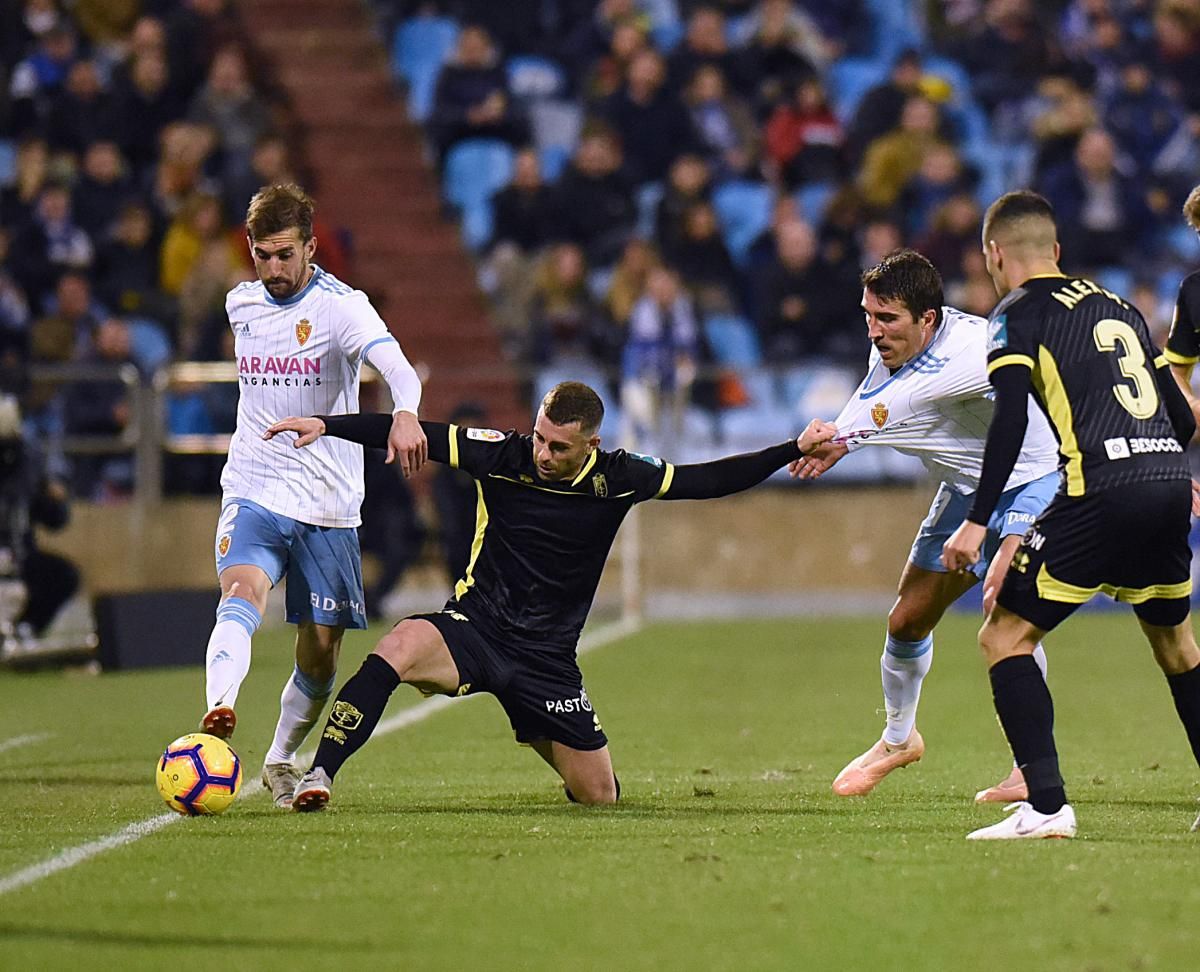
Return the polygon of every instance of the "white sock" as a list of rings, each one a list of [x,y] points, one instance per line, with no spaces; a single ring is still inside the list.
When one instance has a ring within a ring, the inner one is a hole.
[[[319,685],[297,668],[284,686],[280,701],[281,709],[274,738],[265,760],[267,764],[292,763],[296,753],[319,718],[334,686],[333,677],[325,685]]]
[[[906,741],[914,728],[922,683],[931,666],[933,651],[933,634],[917,642],[900,641],[889,634],[885,642],[885,649],[881,659],[881,673],[887,723],[882,738],[890,745],[900,745]]]
[[[209,710],[220,704],[234,707],[241,684],[248,672],[251,658],[251,639],[261,622],[261,616],[251,603],[239,597],[227,597],[220,603],[216,614],[217,622],[210,636],[206,652],[206,697]]]

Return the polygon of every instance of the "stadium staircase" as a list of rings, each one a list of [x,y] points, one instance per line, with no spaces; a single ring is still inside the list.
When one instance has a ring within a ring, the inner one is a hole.
[[[369,294],[414,363],[428,367],[422,416],[445,421],[456,404],[469,399],[483,404],[496,427],[525,429],[530,420],[516,372],[505,360],[456,225],[444,217],[437,179],[425,158],[420,130],[407,117],[403,100],[392,79],[386,55],[362,0],[290,0],[284,5],[268,0],[240,0],[239,11],[255,49],[271,63],[272,73],[291,100],[321,217],[353,234],[353,284]]]

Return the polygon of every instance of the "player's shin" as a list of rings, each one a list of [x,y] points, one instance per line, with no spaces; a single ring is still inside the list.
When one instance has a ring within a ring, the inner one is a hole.
[[[331,780],[344,762],[366,743],[382,715],[389,698],[402,681],[390,664],[373,652],[365,658],[359,670],[342,688],[327,719],[312,766],[324,769]]]
[[[1062,807],[1066,800],[1053,733],[1053,702],[1041,672],[1031,654],[1021,654],[1005,658],[993,665],[989,672],[995,707],[1017,763],[1024,775],[1029,792],[1029,801],[1039,813],[1053,814]]]
[[[305,674],[297,667],[285,684],[280,701],[280,714],[273,741],[266,758],[266,764],[290,763],[317,721],[334,687],[334,678],[320,684]]]
[[[1166,676],[1171,690],[1177,712],[1187,734],[1196,761],[1200,765],[1200,665],[1188,671]]]
[[[251,657],[251,638],[261,623],[261,615],[249,601],[238,597],[227,597],[220,604],[216,614],[217,622],[210,636],[206,653],[206,697],[209,710],[221,704],[234,707],[240,686],[248,671]]]
[[[914,729],[922,683],[931,666],[933,653],[933,638],[932,633],[920,641],[912,642],[901,641],[888,634],[881,660],[881,676],[886,713],[886,725],[883,738],[886,743],[894,746],[903,745]]]

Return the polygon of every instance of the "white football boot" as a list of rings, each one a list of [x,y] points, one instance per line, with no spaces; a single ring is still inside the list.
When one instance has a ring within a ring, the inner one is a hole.
[[[973,831],[967,835],[967,840],[992,840],[1046,838],[1073,838],[1076,833],[1076,819],[1072,806],[1065,804],[1053,814],[1044,814],[1037,811],[1027,801],[1009,804],[1005,809],[1010,815],[999,823]]]

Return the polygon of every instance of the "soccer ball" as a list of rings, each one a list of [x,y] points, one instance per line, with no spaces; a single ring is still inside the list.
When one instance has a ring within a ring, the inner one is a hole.
[[[209,815],[223,813],[234,800],[243,781],[240,759],[227,742],[215,736],[202,733],[189,733],[168,744],[156,766],[156,785],[159,793],[170,808],[183,815]]]

